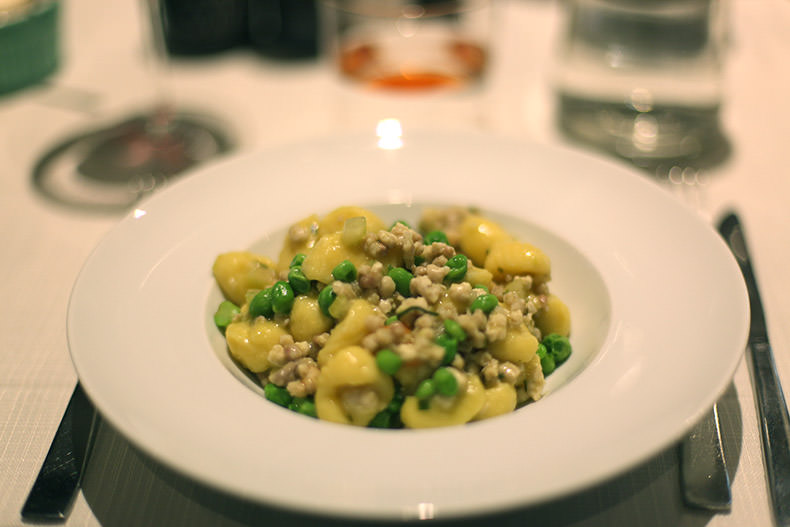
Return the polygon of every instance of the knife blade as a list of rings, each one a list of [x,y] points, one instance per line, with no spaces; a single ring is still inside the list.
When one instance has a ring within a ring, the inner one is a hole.
[[[92,445],[97,418],[95,409],[78,382],[77,383],[38,475],[24,504],[21,513],[23,519],[30,521],[56,522],[65,520],[80,484],[82,476]]]
[[[751,374],[760,423],[761,440],[769,494],[771,499],[775,521],[779,527],[790,527],[790,418],[779,378],[776,370],[763,307],[746,242],[743,228],[737,215],[731,212],[724,217],[719,225],[719,231],[733,253],[746,282],[750,304],[751,318],[747,349],[751,362]]]
[[[681,443],[680,456],[680,466],[681,484],[684,500],[687,505],[707,510],[723,512],[730,510],[732,500],[729,475],[727,469],[722,444],[722,439],[718,413],[718,406],[715,402],[713,407],[697,425],[689,432]]]

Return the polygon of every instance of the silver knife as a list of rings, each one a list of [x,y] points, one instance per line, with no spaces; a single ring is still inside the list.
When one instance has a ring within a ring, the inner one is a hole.
[[[21,512],[23,519],[30,521],[52,522],[65,520],[67,516],[81,481],[82,474],[92,446],[97,417],[94,407],[78,383],[73,392],[45,459]]]
[[[751,317],[748,341],[748,355],[751,360],[751,371],[759,417],[763,454],[774,517],[778,527],[790,527],[790,417],[776,369],[769,340],[763,308],[740,221],[734,213],[730,213],[720,222],[719,231],[731,249],[742,271],[746,284],[750,303]]]
[[[705,416],[687,435],[681,443],[680,456],[680,474],[684,500],[687,505],[713,511],[730,511],[732,499],[729,476],[724,456],[718,411],[718,406],[715,402],[713,407]]]

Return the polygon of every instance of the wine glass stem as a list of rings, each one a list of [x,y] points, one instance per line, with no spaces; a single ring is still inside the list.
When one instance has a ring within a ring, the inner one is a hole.
[[[154,106],[149,119],[152,134],[167,134],[174,117],[174,105],[171,99],[171,94],[167,84],[169,61],[165,38],[163,17],[164,13],[160,0],[141,0],[143,4],[143,22],[144,36],[143,41],[147,48],[147,61],[154,90]]]

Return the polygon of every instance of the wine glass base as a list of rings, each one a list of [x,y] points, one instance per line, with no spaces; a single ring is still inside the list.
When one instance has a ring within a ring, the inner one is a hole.
[[[57,145],[44,154],[33,169],[33,186],[44,196],[60,204],[83,210],[114,212],[127,210],[144,196],[161,187],[193,166],[230,150],[233,143],[215,122],[195,115],[176,114],[162,127],[153,126],[152,115],[139,115],[101,129],[78,135]]]

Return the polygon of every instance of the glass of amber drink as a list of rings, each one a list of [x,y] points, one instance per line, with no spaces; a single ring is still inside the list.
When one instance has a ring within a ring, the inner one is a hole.
[[[332,66],[344,87],[357,93],[349,104],[362,105],[366,97],[370,100],[378,99],[380,112],[390,111],[386,117],[399,118],[418,112],[424,117],[435,121],[441,108],[440,100],[452,93],[459,94],[481,89],[489,59],[489,45],[492,19],[491,0],[323,0],[326,44]]]

